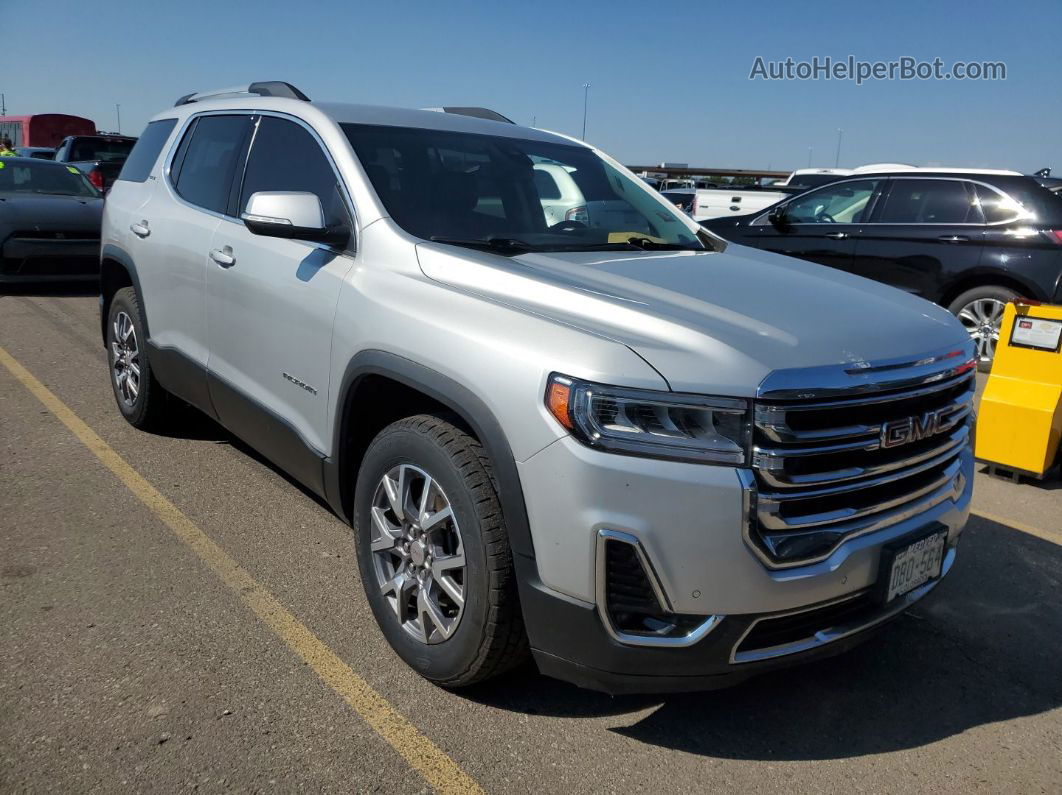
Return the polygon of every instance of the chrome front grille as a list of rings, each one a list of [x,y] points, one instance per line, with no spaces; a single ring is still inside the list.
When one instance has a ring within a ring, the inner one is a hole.
[[[880,367],[864,366],[848,371],[854,383],[848,390],[838,383],[826,390],[784,390],[759,400],[755,408],[753,465],[757,484],[750,501],[750,542],[768,566],[781,568],[807,564],[827,558],[845,539],[896,524],[948,500],[958,500],[965,488],[968,474],[963,469],[963,453],[971,445],[973,428],[974,368],[962,350],[909,363],[917,375],[905,372],[903,363]]]

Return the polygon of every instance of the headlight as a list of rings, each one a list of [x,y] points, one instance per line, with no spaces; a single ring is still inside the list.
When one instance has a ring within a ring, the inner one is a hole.
[[[545,399],[549,412],[582,442],[593,447],[624,454],[715,464],[748,465],[751,437],[749,403],[741,399],[682,394],[609,386],[587,382],[554,373],[548,381]]]

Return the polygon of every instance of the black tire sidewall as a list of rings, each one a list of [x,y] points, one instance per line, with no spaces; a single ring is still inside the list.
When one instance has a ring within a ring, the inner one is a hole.
[[[391,646],[408,665],[428,679],[444,682],[459,677],[471,667],[479,653],[486,629],[489,606],[489,582],[486,553],[471,492],[462,475],[446,451],[427,435],[407,426],[387,429],[371,444],[361,464],[355,494],[355,536],[359,567],[366,596],[378,624]],[[441,486],[457,519],[465,555],[465,604],[459,625],[451,638],[436,644],[425,644],[411,637],[401,628],[378,587],[369,541],[371,503],[376,487],[384,473],[402,463],[417,466],[433,477]]]
[[[128,287],[116,293],[110,304],[107,322],[107,339],[108,375],[113,393],[119,409],[125,418],[135,426],[144,424],[148,416],[149,403],[152,399],[152,381],[151,368],[142,321],[135,295]],[[114,378],[112,343],[114,339],[114,322],[119,312],[124,312],[132,319],[139,352],[138,361],[140,368],[139,391],[137,399],[132,406],[128,406],[123,399]]]

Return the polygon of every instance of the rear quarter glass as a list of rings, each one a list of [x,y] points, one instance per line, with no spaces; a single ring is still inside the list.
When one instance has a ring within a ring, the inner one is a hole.
[[[134,182],[144,182],[149,175],[165,143],[168,139],[176,123],[177,119],[164,119],[149,123],[143,133],[137,141],[124,164],[117,179]]]

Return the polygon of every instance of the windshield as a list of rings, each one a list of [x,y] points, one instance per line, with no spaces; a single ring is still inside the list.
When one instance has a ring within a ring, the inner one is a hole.
[[[98,160],[108,162],[124,162],[136,141],[132,139],[109,139],[84,137],[86,138],[76,138],[72,144],[69,157],[69,161],[83,161]]]
[[[44,161],[20,160],[0,160],[0,193],[28,193],[88,197],[98,197],[100,192],[75,168]]]
[[[496,136],[412,128],[343,124],[342,126],[388,213],[397,224],[416,237],[461,245],[501,244],[513,254],[523,250],[564,250],[655,247],[703,249],[703,245],[674,211],[641,185],[585,147]]]

